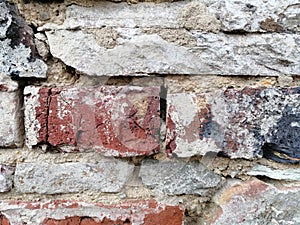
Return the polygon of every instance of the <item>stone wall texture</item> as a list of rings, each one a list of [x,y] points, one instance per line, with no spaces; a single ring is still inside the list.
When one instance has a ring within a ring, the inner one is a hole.
[[[300,4],[299,0],[248,0],[191,0],[173,1],[169,0],[125,1],[76,0],[54,1],[32,0],[0,0],[0,224],[7,225],[227,225],[300,225]]]

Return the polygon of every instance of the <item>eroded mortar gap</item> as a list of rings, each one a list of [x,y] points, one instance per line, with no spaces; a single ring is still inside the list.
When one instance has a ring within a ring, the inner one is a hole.
[[[23,96],[25,85],[24,87],[23,82],[18,82],[19,86],[18,96],[19,98],[20,115],[19,120],[19,126],[20,124],[19,130],[19,134],[20,140],[21,142],[19,147],[24,147],[25,141],[25,115],[24,94]]]

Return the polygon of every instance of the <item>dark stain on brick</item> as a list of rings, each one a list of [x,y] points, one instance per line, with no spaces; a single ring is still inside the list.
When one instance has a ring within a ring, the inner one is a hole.
[[[210,104],[205,104],[205,106],[200,109],[198,115],[200,123],[199,131],[200,139],[206,138],[210,138],[212,133],[213,126],[212,121],[213,123],[212,119],[211,106]]]
[[[294,164],[296,163],[300,163],[300,115],[299,110],[289,106],[284,109],[281,119],[278,122],[276,128],[275,126],[273,130],[270,135],[271,137],[270,142],[264,144],[262,148],[264,157],[282,163],[290,163]],[[295,91],[300,91],[297,89],[291,89]]]
[[[167,126],[171,132],[173,133],[168,136],[167,135],[166,142],[166,152],[168,156],[170,156],[176,148],[176,144],[175,139],[176,141],[176,136],[177,136],[175,131],[176,127],[176,125],[172,120],[170,116],[167,116],[166,122]]]

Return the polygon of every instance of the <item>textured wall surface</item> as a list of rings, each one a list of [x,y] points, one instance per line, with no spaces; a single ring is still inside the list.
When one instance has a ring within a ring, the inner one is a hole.
[[[239,224],[243,225],[262,224],[282,225],[299,224],[300,184],[300,6],[299,0],[272,1],[196,0],[171,1],[165,0],[129,1],[68,0],[64,1],[20,0],[0,0],[0,224],[7,225],[214,225]]]

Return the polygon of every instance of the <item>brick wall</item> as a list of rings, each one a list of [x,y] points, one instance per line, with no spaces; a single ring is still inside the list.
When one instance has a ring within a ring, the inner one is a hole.
[[[0,222],[4,225],[88,225],[92,224],[113,225],[173,225],[282,224],[299,224],[300,214],[298,207],[300,196],[300,78],[300,4],[298,0],[272,1],[197,0],[145,2],[134,1],[120,2],[65,0],[67,1],[0,0]]]

